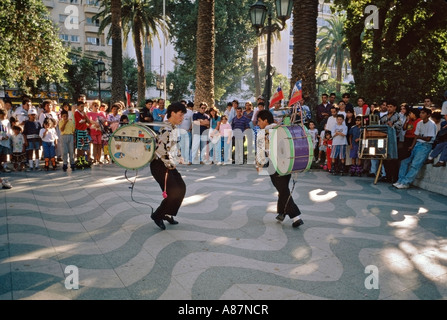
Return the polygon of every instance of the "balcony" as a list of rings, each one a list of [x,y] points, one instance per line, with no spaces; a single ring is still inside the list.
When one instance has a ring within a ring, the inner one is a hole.
[[[99,26],[93,25],[85,25],[84,30],[85,32],[89,32],[92,33],[97,34],[99,30]]]
[[[87,13],[91,13],[95,14],[99,13],[100,9],[99,11],[99,6],[95,6],[87,4],[84,4],[84,12]]]
[[[105,51],[106,49],[107,48],[103,45],[96,45],[89,43],[85,43],[84,48],[85,51],[96,52]]]

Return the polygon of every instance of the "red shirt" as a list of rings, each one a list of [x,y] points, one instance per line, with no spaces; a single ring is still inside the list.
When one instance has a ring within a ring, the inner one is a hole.
[[[75,113],[74,117],[75,119],[75,128],[78,130],[87,130],[87,116],[84,111],[82,113],[78,110],[76,110]],[[81,120],[84,120],[82,123]]]
[[[407,128],[405,134],[405,138],[414,138],[415,136],[415,130],[418,122],[419,122],[422,120],[419,118],[415,120],[409,119],[409,120],[407,124]]]

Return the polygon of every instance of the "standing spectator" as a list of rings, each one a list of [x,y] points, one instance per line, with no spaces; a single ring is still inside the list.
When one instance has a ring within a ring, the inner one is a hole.
[[[11,141],[10,139],[11,135],[11,129],[9,121],[6,117],[7,113],[4,109],[0,109],[0,170],[3,172],[10,172],[7,166],[7,158],[11,153],[10,149]]]
[[[43,123],[43,128],[40,130],[39,135],[42,138],[43,152],[45,164],[44,168],[48,172],[50,160],[54,171],[56,169],[56,147],[58,142],[57,137],[58,139],[57,133],[55,129],[56,124],[56,120],[50,118],[46,118]]]
[[[424,99],[423,107],[426,108],[433,110],[432,111],[432,113],[435,109],[435,107],[432,101],[432,98],[428,96],[427,95]]]
[[[6,112],[6,118],[8,119],[13,116],[14,112],[13,108],[12,107],[12,103],[10,99],[5,99],[4,102],[4,108]]]
[[[260,101],[259,103],[258,101],[257,107],[254,111],[253,113],[252,122],[252,126],[253,128],[257,126],[257,116],[258,112],[265,109],[265,103],[264,101]]]
[[[337,114],[343,114],[343,115],[345,119],[345,123],[346,121],[346,117],[347,119],[346,113],[347,115],[346,110],[346,106],[344,102],[345,101],[339,101],[339,102],[336,106],[338,107],[338,111]]]
[[[26,154],[25,151],[25,139],[22,133],[22,127],[15,125],[12,127],[13,135],[11,136],[12,154],[11,161],[13,165],[14,171],[21,171],[25,169]]]
[[[163,122],[164,118],[166,114],[165,104],[165,100],[160,98],[159,100],[158,98],[158,108],[154,109],[152,113],[154,121],[157,122]],[[154,126],[153,129],[158,133],[160,129],[160,127],[156,126]]]
[[[199,106],[199,111],[193,114],[192,139],[192,145],[191,154],[192,164],[204,164],[206,156],[206,147],[208,139],[208,135],[203,133],[209,128],[210,124],[209,116],[206,113],[208,106],[206,102],[201,102]]]
[[[101,158],[102,154],[102,132],[99,125],[98,120],[103,122],[104,118],[104,114],[99,111],[100,101],[96,100],[91,103],[92,110],[86,113],[89,119],[91,124],[90,129],[90,135],[93,147],[93,164],[102,164]]]
[[[35,158],[34,163],[34,171],[40,171],[39,162],[39,152],[41,145],[41,139],[39,135],[41,127],[40,123],[36,120],[37,112],[36,108],[29,108],[28,115],[29,119],[24,122],[24,127],[23,134],[25,138],[25,144],[27,156],[29,167],[26,171],[33,171],[33,153]]]
[[[25,122],[25,121],[29,119],[28,114],[28,112],[29,110],[34,108],[30,99],[26,97],[22,100],[22,106],[18,107],[14,112],[13,116],[18,119],[20,127],[21,126],[23,126]],[[37,115],[37,109],[36,111],[36,117]]]
[[[363,171],[361,163],[361,159],[359,159],[358,154],[360,138],[361,128],[361,123],[362,119],[359,116],[355,118],[356,123],[349,131],[349,139],[350,151],[351,165],[350,172],[351,176],[356,175],[361,176]]]
[[[349,93],[345,93],[342,95],[342,99],[345,104],[346,108],[346,111],[351,110],[354,114],[354,108],[351,102],[350,101],[350,95]]]
[[[253,106],[251,102],[249,101],[248,100],[245,104],[245,110],[243,112],[243,116],[248,118],[249,120],[250,129],[251,128],[253,128],[253,124],[251,120],[252,120],[254,113]]]
[[[318,157],[318,151],[319,135],[318,130],[316,127],[315,122],[311,120],[309,123],[309,130],[308,130],[311,137],[312,142],[313,146],[314,159],[312,159],[312,161],[316,160]]]
[[[282,124],[284,119],[288,114],[289,116],[289,111],[284,108],[281,108],[281,101],[276,101],[278,102],[275,102],[273,107],[271,108],[270,109],[270,113],[271,112],[274,118],[275,123],[278,125]]]
[[[39,117],[38,120],[42,127],[43,127],[44,120],[47,118],[57,119],[57,115],[52,109],[52,101],[50,100],[46,100],[41,104],[42,112]]]
[[[336,93],[330,93],[328,102],[332,105],[335,105],[336,103]]]
[[[337,115],[337,121],[336,125],[332,128],[331,132],[332,138],[332,151],[331,156],[333,164],[333,168],[332,173],[335,174],[341,173],[339,174],[343,175],[345,170],[345,162],[347,139],[347,127],[344,122],[344,118],[343,115]],[[340,163],[337,161],[340,160]]]
[[[140,122],[142,122],[149,123],[154,121],[154,119],[152,115],[151,110],[153,103],[154,102],[150,99],[147,99],[145,102],[145,106],[140,112]]]
[[[316,116],[317,124],[323,129],[330,115],[330,111],[331,105],[328,101],[328,96],[325,92],[321,97],[322,101],[317,107],[317,112]]]
[[[436,125],[429,118],[431,114],[431,109],[425,107],[420,110],[420,116],[421,120],[417,125],[415,131],[415,136],[411,149],[411,155],[402,161],[400,165],[398,181],[392,185],[399,189],[407,189],[416,177],[419,171],[425,162],[432,149],[432,145],[435,139],[436,133]]]
[[[323,130],[322,133],[324,134],[324,138],[322,140],[322,144],[325,149],[324,153],[326,154],[326,161],[323,161],[323,165],[325,163],[323,167],[324,170],[327,170],[332,173],[332,160],[331,156],[332,152],[332,143],[333,143],[331,131],[327,130]]]
[[[232,164],[232,157],[231,159],[232,154],[231,150],[232,142],[232,130],[231,126],[228,122],[228,119],[226,115],[222,115],[221,120],[220,129],[221,143],[223,146],[224,151],[223,154],[223,159],[222,163],[223,165],[228,164]]]
[[[210,162],[219,165],[221,164],[221,142],[220,131],[221,118],[216,107],[211,107],[209,111],[210,121],[210,129],[209,133],[210,139]]]
[[[74,123],[69,118],[69,113],[65,110],[61,110],[61,119],[59,122],[59,126],[61,133],[62,154],[63,164],[63,171],[65,172],[68,168],[68,159],[70,162],[71,171],[75,170],[74,149],[74,139],[75,127]]]
[[[119,112],[121,108],[121,105],[118,103],[114,103],[111,108],[111,111],[108,115],[107,119],[108,125],[109,125],[112,132],[114,132],[119,126],[121,115]]]
[[[363,97],[359,97],[357,100],[357,105],[358,106],[354,107],[354,112],[355,116],[365,116],[370,114],[370,110],[369,106],[365,103],[365,99]]]
[[[244,144],[245,138],[244,131],[250,128],[248,118],[244,117],[242,111],[242,107],[237,107],[236,112],[236,117],[234,117],[231,124],[233,133],[235,150],[235,164],[243,165],[244,161]]]
[[[407,130],[403,127],[406,120],[409,114],[409,108],[408,104],[404,103],[403,102],[400,106],[399,114],[401,123],[402,123],[402,129],[398,139],[399,144],[403,143],[405,135],[405,130]]]
[[[330,130],[332,133],[332,130],[335,126],[337,123],[337,119],[338,111],[336,107],[335,106],[331,106],[330,109],[330,115],[331,115],[328,119],[327,117],[326,126],[326,130]]]
[[[90,147],[88,134],[87,130],[91,122],[85,111],[85,104],[82,102],[78,102],[77,108],[74,115],[75,119],[76,144],[78,166],[82,168],[90,166]]]
[[[387,125],[395,130],[395,137],[388,136],[389,142],[396,146],[397,151],[397,146],[398,138],[402,129],[402,125],[399,114],[396,112],[397,106],[397,102],[394,100],[390,100],[387,107],[388,109],[388,113],[380,119],[380,125]],[[398,155],[391,155],[389,154],[387,159],[384,162],[386,177],[381,181],[387,181],[393,183],[397,182],[398,177],[399,167]],[[395,158],[391,157],[395,156]]]
[[[192,127],[192,121],[194,113],[193,111],[194,105],[193,101],[186,104],[186,112],[183,119],[182,123],[178,126],[179,132],[179,145],[183,161],[183,163],[190,165],[191,163],[191,143],[192,137],[191,133]]]

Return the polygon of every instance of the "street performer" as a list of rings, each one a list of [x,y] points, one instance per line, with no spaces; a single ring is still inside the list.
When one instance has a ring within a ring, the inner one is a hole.
[[[291,174],[284,175],[280,175],[271,167],[269,167],[269,130],[276,126],[272,113],[267,110],[261,110],[257,115],[257,123],[260,128],[256,141],[256,166],[258,173],[265,168],[268,168],[271,181],[278,192],[277,211],[278,214],[276,218],[280,222],[284,221],[286,214],[293,220],[292,227],[297,228],[304,223],[300,217],[301,213],[298,207],[293,200],[291,192],[289,188],[289,183],[291,178]]]
[[[150,164],[151,173],[160,186],[164,198],[158,208],[152,213],[151,217],[160,229],[165,230],[166,228],[163,220],[167,221],[171,224],[179,224],[174,218],[177,214],[186,193],[186,186],[182,177],[176,168],[177,160],[180,156],[177,146],[177,132],[179,131],[174,129],[182,122],[187,109],[181,102],[176,102],[168,106],[167,111],[167,126],[161,126],[157,139],[157,143],[155,152],[156,156]]]

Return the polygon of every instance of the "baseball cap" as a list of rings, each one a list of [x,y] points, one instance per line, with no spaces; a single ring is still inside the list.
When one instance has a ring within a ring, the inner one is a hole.
[[[37,110],[34,108],[30,108],[28,111],[28,115],[32,115],[33,113],[33,115],[37,115]]]

